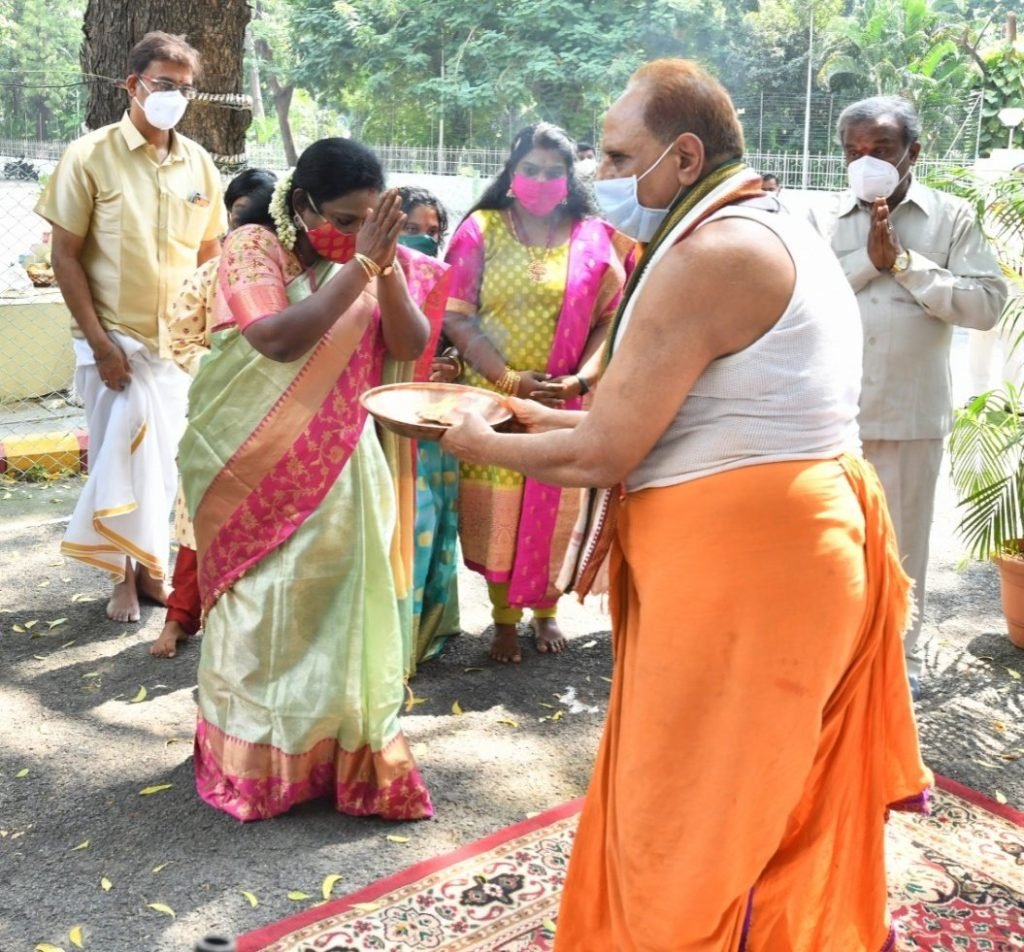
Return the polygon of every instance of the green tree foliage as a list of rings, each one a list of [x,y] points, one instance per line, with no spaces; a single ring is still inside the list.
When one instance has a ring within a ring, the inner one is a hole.
[[[82,21],[85,0],[14,0],[8,13],[0,18],[0,134],[14,138],[68,138],[77,134],[86,88],[79,85],[78,53],[82,38]]]
[[[828,26],[827,54],[818,74],[822,85],[830,88],[834,82],[864,96],[892,94],[901,95],[914,103],[922,118],[923,143],[926,150],[934,143],[954,141],[966,115],[963,109],[950,109],[950,104],[966,102],[979,74],[957,40],[966,29],[965,12],[958,4],[947,4],[943,11],[931,0],[858,0],[847,15],[833,19]]]
[[[354,133],[368,139],[426,145],[437,141],[442,118],[446,143],[491,145],[503,141],[523,123],[543,118],[561,124],[582,138],[594,135],[602,112],[638,64],[659,55],[702,55],[708,60],[724,50],[725,4],[716,0],[489,0],[468,4],[461,0],[293,0],[292,44],[297,56],[296,80],[322,99],[333,101],[348,113]]]
[[[1005,148],[1008,144],[1008,132],[999,119],[999,112],[1005,107],[1021,107],[1024,103],[1024,43],[1000,43],[981,55],[985,70],[983,93],[983,123],[981,133],[981,151],[986,154],[993,148]],[[1024,147],[1024,130],[1018,129],[1015,133],[1015,147]]]

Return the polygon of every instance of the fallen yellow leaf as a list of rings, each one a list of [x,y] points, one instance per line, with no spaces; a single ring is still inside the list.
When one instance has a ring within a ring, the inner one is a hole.
[[[24,623],[25,630],[29,630],[38,624],[38,619],[33,619],[35,620],[28,621]]]
[[[246,890],[242,890],[241,893],[249,903],[252,908],[256,908],[259,904],[257,897],[251,892]]]
[[[584,643],[581,647],[585,649],[593,647],[599,643],[595,640],[591,640],[586,643]]]
[[[1008,802],[1006,797],[1001,791],[997,790],[995,792],[995,798],[1000,804],[1004,805]]]
[[[464,667],[464,673],[469,673],[483,671],[485,668],[474,666]]]
[[[74,639],[71,640],[61,645],[61,649],[66,649],[75,644],[76,643]]]
[[[155,874],[160,872],[170,864],[168,861],[167,863],[163,863],[153,867],[152,872]]]
[[[514,720],[510,719],[501,719],[497,723],[509,726],[513,728],[518,728],[519,726],[518,722]]]
[[[300,901],[312,898],[310,895],[298,890],[295,890],[288,892],[287,897],[289,900],[296,901]]]
[[[63,948],[46,943],[40,943],[35,946],[34,952],[64,952]]]
[[[414,707],[420,704],[426,703],[429,699],[416,697],[411,688],[406,686],[408,697],[405,707],[405,712],[409,713],[413,711]]]
[[[30,772],[28,768],[23,768],[17,772],[15,776],[19,779],[28,776]]]
[[[112,887],[112,882],[105,876],[101,878],[100,883],[101,887],[105,892],[110,890]]]
[[[551,715],[550,720],[555,721],[559,721],[563,716],[565,711],[559,710],[554,713],[556,714]]]
[[[555,709],[555,705],[553,705],[549,703],[543,702],[539,702],[540,706],[550,709]]]
[[[143,789],[139,792],[139,796],[145,796],[155,794],[163,791],[172,787],[174,785],[169,783],[167,784],[162,784],[150,786]]]
[[[148,694],[147,690],[144,686],[140,686],[139,690],[129,703],[139,703],[145,700]]]
[[[173,909],[167,905],[162,903],[146,903],[147,907],[172,918],[176,918],[176,915]]]
[[[69,938],[72,944],[73,945],[78,948],[84,948],[83,939],[83,927],[80,925],[76,925],[69,930]]]
[[[389,842],[398,843],[407,843],[411,840],[409,837],[391,834],[386,837]]]
[[[60,618],[47,622],[48,628],[51,629],[55,628],[66,623],[68,619],[66,618]]]
[[[77,851],[82,850],[88,848],[90,841],[87,839],[81,843],[71,849],[71,851]]]
[[[463,714],[463,710],[460,705],[458,700],[453,702],[451,710],[454,715],[460,716]]]
[[[51,581],[47,580],[42,580],[44,581],[39,582],[37,586],[38,587],[48,587]]]
[[[1020,680],[1023,676],[1019,672],[1015,670],[1010,668],[1006,668],[1007,672],[1013,679]]]
[[[323,880],[322,887],[322,893],[324,900],[330,899],[335,884],[343,878],[340,874],[330,874]]]
[[[15,624],[13,627],[13,631],[20,633],[25,633],[26,629],[19,625]]]
[[[38,655],[33,655],[33,659],[41,661],[47,660],[46,656]]]
[[[612,679],[608,677],[604,676],[600,676],[602,677],[600,678],[608,683],[612,683]]]

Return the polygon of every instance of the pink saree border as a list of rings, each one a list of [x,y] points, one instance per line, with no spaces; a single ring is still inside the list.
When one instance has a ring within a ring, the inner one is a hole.
[[[618,260],[612,240],[610,227],[599,219],[585,219],[575,225],[571,234],[567,284],[546,371],[554,377],[577,371],[590,332],[591,324],[607,269]],[[513,566],[509,577],[509,603],[516,606],[538,606],[550,588],[551,578],[552,543],[562,489],[527,478],[524,484]],[[582,404],[578,397],[566,402],[566,409],[577,409]]]
[[[286,813],[296,805],[315,799],[330,798],[338,811],[355,816],[377,816],[402,822],[433,817],[433,805],[425,782],[409,754],[404,736],[400,731],[378,752],[365,746],[355,751],[344,750],[332,736],[317,742],[311,750],[292,755],[270,745],[254,744],[235,738],[206,721],[200,713],[197,718],[194,746],[194,768],[197,792],[206,803],[242,821],[266,819]],[[224,768],[226,759],[239,763],[247,759],[267,761],[275,764],[276,775],[266,775],[249,768],[246,776]],[[214,752],[217,748],[229,755],[219,760]]]

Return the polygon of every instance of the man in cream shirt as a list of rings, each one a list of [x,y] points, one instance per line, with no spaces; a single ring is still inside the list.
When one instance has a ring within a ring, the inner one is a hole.
[[[916,617],[904,638],[910,688],[917,697],[922,664],[915,648],[922,625],[929,537],[944,438],[951,430],[952,404],[949,357],[954,325],[987,330],[996,324],[1008,294],[1000,269],[968,203],[919,183],[911,173],[920,151],[919,120],[910,103],[897,97],[874,97],[849,105],[838,118],[837,137],[845,156],[850,186],[827,212],[810,215],[817,229],[829,240],[856,295],[864,328],[863,378],[859,422],[865,453],[883,482],[905,569],[915,583]]]
[[[73,319],[77,391],[84,399],[89,430],[89,476],[62,542],[63,553],[109,572],[115,581],[106,614],[118,622],[140,620],[139,595],[165,603],[169,551],[169,514],[176,486],[175,456],[185,417],[188,377],[168,358],[165,327],[168,304],[195,267],[219,252],[219,236],[227,229],[219,175],[209,155],[199,145],[173,131],[195,93],[193,83],[199,69],[199,54],[180,37],[153,31],[131,50],[126,85],[130,106],[121,120],[81,137],[67,148],[35,209],[53,225],[53,270]]]

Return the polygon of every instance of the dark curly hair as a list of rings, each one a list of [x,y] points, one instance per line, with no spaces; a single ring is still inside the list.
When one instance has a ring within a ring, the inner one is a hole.
[[[421,206],[427,206],[434,209],[437,214],[440,233],[439,237],[442,242],[447,235],[449,226],[449,219],[446,209],[439,199],[427,189],[417,186],[401,186],[396,189],[401,199],[401,211],[407,215],[415,208]]]
[[[595,215],[596,211],[589,190],[582,185],[575,171],[576,158],[575,145],[566,132],[558,126],[543,122],[520,129],[513,141],[510,155],[502,171],[487,188],[477,202],[464,217],[468,218],[474,211],[488,209],[496,210],[509,207],[513,200],[508,194],[516,165],[534,148],[547,149],[557,152],[565,162],[568,179],[568,192],[566,200],[566,210],[574,222]]]

